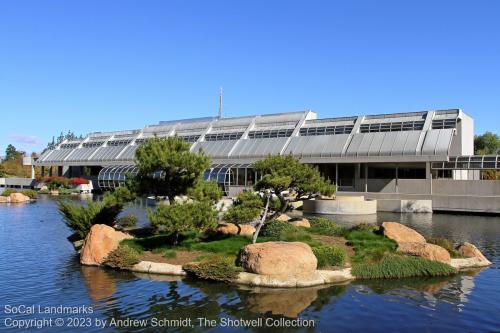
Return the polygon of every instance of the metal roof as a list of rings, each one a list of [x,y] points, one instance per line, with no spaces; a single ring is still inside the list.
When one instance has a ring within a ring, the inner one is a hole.
[[[116,165],[133,163],[135,151],[143,141],[155,135],[162,136],[178,135],[190,143],[192,152],[202,150],[214,160],[227,161],[234,163],[249,163],[253,160],[276,154],[291,154],[300,158],[311,159],[315,161],[331,161],[341,159],[353,162],[376,158],[391,158],[415,160],[446,160],[449,155],[457,121],[462,113],[459,109],[447,110],[317,119],[314,112],[306,111],[228,118],[201,118],[163,122],[156,125],[147,125],[143,129],[112,132],[93,132],[81,141],[62,142],[56,149],[44,152],[37,162],[38,165]]]

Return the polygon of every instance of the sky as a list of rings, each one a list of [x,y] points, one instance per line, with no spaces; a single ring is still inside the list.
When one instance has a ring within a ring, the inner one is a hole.
[[[474,117],[476,134],[486,131],[500,132],[500,1],[417,0],[413,1],[218,1],[89,0],[83,1],[0,1],[0,156],[9,143],[27,152],[40,151],[52,137],[69,130],[81,135],[96,131],[135,129],[164,120],[217,115],[219,87],[224,87],[223,112],[225,117],[312,109],[320,117],[327,117],[458,108]]]

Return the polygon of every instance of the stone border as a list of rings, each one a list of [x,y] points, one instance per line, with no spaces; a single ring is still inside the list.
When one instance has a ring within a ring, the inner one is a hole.
[[[283,276],[263,275],[245,272],[238,273],[238,278],[232,283],[243,285],[263,287],[284,288],[297,288],[348,282],[355,280],[357,278],[351,274],[351,268],[346,268],[335,270],[316,270],[314,273],[296,277],[290,276]],[[183,270],[181,265],[177,265],[147,261],[141,261],[129,269],[130,271],[140,273],[179,276],[185,276],[188,274]],[[475,257],[471,258],[451,259],[450,265],[459,271],[466,270],[472,268],[478,268],[490,266],[492,262]]]
[[[184,276],[188,274],[183,270],[181,265],[176,265],[165,263],[160,263],[148,261],[141,261],[133,266],[130,270],[134,272],[153,274],[171,275]]]
[[[344,269],[332,271],[324,270],[317,270],[313,273],[308,275],[296,277],[284,276],[261,275],[245,272],[239,273],[238,277],[233,283],[252,286],[282,288],[293,288],[308,287],[327,284],[347,282],[356,279],[351,273],[351,268]]]
[[[459,271],[468,269],[473,268],[478,268],[490,266],[492,264],[489,260],[485,260],[478,257],[473,257],[469,258],[451,259],[450,265]]]
[[[317,270],[312,274],[302,276],[298,277],[282,276],[262,275],[244,272],[239,273],[238,278],[232,282],[239,284],[252,286],[271,287],[288,288],[307,287],[327,284],[347,282],[356,279],[351,273],[351,267],[334,271],[324,270]],[[183,270],[181,265],[176,265],[165,263],[160,263],[148,261],[141,261],[129,269],[132,272],[152,274],[180,276],[185,276],[188,274]]]

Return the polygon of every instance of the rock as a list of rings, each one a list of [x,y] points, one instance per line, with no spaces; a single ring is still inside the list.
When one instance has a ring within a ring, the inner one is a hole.
[[[275,276],[300,276],[306,274],[314,274],[317,266],[317,260],[309,245],[299,242],[265,242],[247,245],[241,250],[239,259],[244,270],[251,273]]]
[[[449,252],[445,249],[437,245],[427,243],[413,242],[403,242],[398,244],[398,250],[396,251],[411,255],[421,257],[428,260],[437,261],[449,264],[451,259]]]
[[[73,245],[76,252],[80,253],[82,248],[84,244],[84,240],[79,240],[72,242]]]
[[[290,202],[290,207],[291,205],[292,209],[296,210],[301,209],[303,205],[303,201],[301,199],[300,201],[296,201]]]
[[[54,196],[58,196],[59,195],[59,191],[57,190],[51,190],[50,193],[50,195]]]
[[[276,220],[281,221],[286,221],[284,222],[291,220],[291,218],[286,214],[283,214],[279,215],[276,219]]]
[[[133,238],[132,236],[126,233],[118,231],[109,226],[101,224],[96,224],[91,227],[90,231],[85,239],[80,258],[81,264],[88,265],[101,265],[109,254],[111,252],[117,248],[121,240]]]
[[[0,203],[9,203],[10,201],[10,197],[0,196]]]
[[[293,219],[289,221],[289,223],[297,227],[301,227],[310,228],[310,223],[308,219],[304,218],[301,218],[297,219]]]
[[[30,198],[27,196],[21,193],[11,193],[10,196],[10,202],[13,203],[21,203],[30,201]]]
[[[463,258],[451,259],[451,261],[450,265],[458,270],[467,270],[475,268],[484,267],[488,266],[492,264],[489,260],[485,260],[481,259],[478,257],[472,257],[470,258]]]
[[[251,225],[247,224],[241,224],[237,225],[232,223],[220,223],[216,229],[217,233],[224,235],[243,235],[252,236],[254,233],[256,229]]]
[[[467,242],[464,242],[457,247],[457,251],[463,256],[467,258],[472,258],[476,257],[481,259],[482,260],[488,261],[488,260],[475,245],[472,244]]]
[[[141,261],[134,265],[131,269],[131,271],[138,272],[153,274],[172,275],[183,276],[187,273],[182,269],[182,265],[176,265],[165,263],[160,263],[148,261]]]
[[[414,230],[396,222],[383,222],[382,226],[384,235],[389,238],[393,240],[400,245],[400,243],[410,242],[413,243],[426,243],[425,238],[420,234]]]

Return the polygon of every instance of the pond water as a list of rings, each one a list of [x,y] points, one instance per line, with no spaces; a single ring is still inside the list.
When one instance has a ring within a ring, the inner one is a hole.
[[[161,325],[171,324],[177,326],[167,331],[278,332],[342,332],[347,331],[404,332],[477,332],[500,331],[500,217],[438,214],[381,214],[369,217],[331,217],[346,225],[363,222],[399,221],[416,229],[427,237],[444,236],[456,242],[469,241],[477,245],[494,264],[490,268],[446,278],[418,279],[406,279],[394,281],[359,281],[349,284],[289,290],[276,290],[242,287],[177,278],[142,275],[92,267],[81,267],[72,246],[66,239],[71,233],[58,214],[54,201],[44,196],[34,204],[0,205],[0,330],[13,330],[12,325],[26,324],[26,319],[40,326],[36,331],[81,331],[85,332],[102,331],[97,325],[104,325],[109,332],[166,331]],[[56,313],[65,310],[57,306],[80,307],[71,313]],[[144,207],[131,207],[133,211],[144,217]],[[240,320],[260,319],[242,327]],[[47,306],[54,314],[39,313]],[[134,324],[141,327],[130,327],[130,320],[137,320]],[[32,305],[36,308],[33,314],[27,314]],[[302,327],[282,327],[286,324],[291,325],[298,324]],[[80,328],[67,326],[79,324]]]

